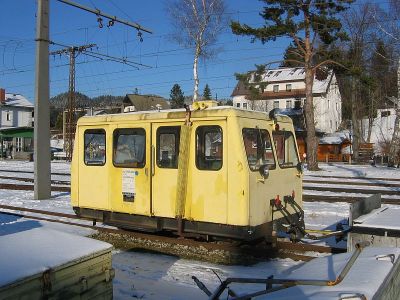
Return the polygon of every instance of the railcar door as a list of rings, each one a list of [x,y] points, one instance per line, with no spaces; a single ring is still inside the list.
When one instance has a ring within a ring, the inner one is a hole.
[[[85,208],[91,208],[101,210],[108,210],[110,207],[108,196],[108,166],[107,153],[109,150],[107,144],[110,138],[108,131],[106,131],[107,127],[95,126],[79,127],[78,138],[79,147],[77,147],[78,153],[73,154],[78,156],[78,173],[79,179],[77,179],[78,185],[78,192],[79,206]]]
[[[151,151],[152,155],[152,165],[151,169],[152,181],[152,211],[155,216],[175,218],[175,213],[176,195],[178,175],[178,165],[180,137],[181,127],[182,123],[152,123],[152,147]]]
[[[243,122],[242,134],[244,149],[244,154],[247,161],[247,165],[249,177],[248,181],[249,217],[250,226],[256,226],[270,221],[269,210],[269,200],[281,192],[281,187],[276,177],[278,167],[274,153],[272,143],[271,126],[262,120],[244,119]],[[268,166],[269,172],[269,176],[265,179],[260,173],[260,167],[264,165]]]
[[[191,151],[189,163],[190,166],[187,195],[190,202],[189,209],[185,214],[193,220],[198,221],[226,224],[228,217],[228,202],[228,192],[227,188],[228,184],[228,154],[227,143],[229,134],[225,119],[223,120],[197,121],[193,121],[190,147]]]
[[[127,213],[143,215],[150,215],[151,211],[150,198],[150,176],[151,156],[150,145],[151,135],[150,124],[139,123],[135,124],[120,124],[112,130],[112,165],[110,169],[110,191],[111,207],[113,211]]]

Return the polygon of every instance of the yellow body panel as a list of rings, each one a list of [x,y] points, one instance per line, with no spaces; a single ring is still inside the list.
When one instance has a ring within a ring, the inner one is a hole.
[[[167,169],[158,167],[155,161],[156,137],[157,128],[164,126],[181,126],[185,119],[185,110],[172,110],[157,112],[142,112],[93,117],[83,117],[78,121],[74,156],[71,169],[72,185],[71,197],[73,206],[141,215],[175,218],[176,194],[178,183],[178,169]],[[297,202],[301,207],[302,179],[296,168],[280,168],[277,162],[275,170],[271,170],[268,178],[262,179],[260,173],[249,169],[242,133],[243,128],[258,128],[267,130],[271,135],[275,125],[264,113],[240,110],[234,108],[218,107],[192,112],[192,120],[187,179],[184,219],[196,221],[245,226],[256,226],[272,221],[272,214],[270,200],[279,195],[280,199],[295,192]],[[130,169],[136,171],[135,183],[136,193],[134,202],[124,202],[122,195],[122,175],[124,168],[113,166],[113,133],[116,128],[143,128],[146,132],[146,162],[143,168]],[[222,127],[223,156],[222,167],[218,170],[201,170],[196,167],[196,128],[209,125],[216,125]],[[103,128],[106,132],[106,148],[107,158],[104,166],[86,166],[83,160],[84,131],[90,128]],[[287,117],[278,116],[277,121],[281,129],[293,132],[292,121]],[[274,218],[282,216],[274,214]]]

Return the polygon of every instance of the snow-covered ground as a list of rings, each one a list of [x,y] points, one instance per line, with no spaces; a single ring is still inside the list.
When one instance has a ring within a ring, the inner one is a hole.
[[[276,259],[251,266],[224,266],[190,260],[154,253],[115,250],[113,257],[113,266],[117,272],[114,281],[114,299],[189,299],[205,299],[205,294],[198,289],[190,277],[194,275],[204,282],[211,290],[218,286],[219,280],[214,273],[215,272],[223,279],[227,277],[267,277],[273,274],[282,277],[302,265],[302,262],[298,262],[287,259]],[[73,213],[69,203],[70,199],[69,193],[59,192],[53,192],[50,200],[33,200],[33,191],[20,191],[0,190],[0,204],[56,211],[66,213]],[[306,227],[316,229],[333,229],[336,223],[348,218],[348,203],[305,202],[304,204]],[[305,171],[306,178],[317,176],[333,176],[382,178],[382,182],[390,183],[392,179],[400,179],[400,169],[391,169],[382,167],[338,165],[329,165],[321,164],[322,171],[316,172]],[[0,213],[0,235],[10,234],[7,224],[17,224],[14,228],[25,230],[38,227],[50,228],[79,235],[90,235],[94,231],[78,227],[14,217],[6,215]],[[11,176],[9,172],[20,171],[33,171],[33,163],[29,162],[7,161],[0,161],[0,176]],[[52,172],[65,173],[70,173],[70,164],[63,162],[52,162]],[[55,175],[51,179],[69,180],[69,176]],[[23,177],[33,177],[33,175],[13,173],[14,176]],[[334,180],[346,181],[347,179],[329,179]],[[349,185],[354,180],[348,179]],[[394,208],[400,209],[399,205]]]

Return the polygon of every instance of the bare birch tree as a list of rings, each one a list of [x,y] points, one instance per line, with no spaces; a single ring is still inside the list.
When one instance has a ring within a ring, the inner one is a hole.
[[[185,47],[193,49],[194,53],[193,70],[194,87],[193,92],[193,102],[198,100],[199,91],[199,84],[198,67],[200,58],[205,60],[213,56],[215,49],[213,49],[219,34],[227,25],[226,19],[224,15],[226,8],[224,0],[176,0],[167,3],[167,11],[174,29],[172,36],[172,40]]]
[[[388,166],[400,166],[400,103],[400,57],[398,62],[397,79],[397,86],[398,90],[396,108],[396,115],[393,134],[392,139],[390,145],[388,161]],[[398,18],[400,11],[400,4],[398,0],[390,0],[389,11],[387,15],[389,21],[392,20],[392,22],[387,22],[386,26],[383,26],[380,21],[376,18],[378,28],[387,35],[391,37],[397,44],[400,40],[400,28]]]

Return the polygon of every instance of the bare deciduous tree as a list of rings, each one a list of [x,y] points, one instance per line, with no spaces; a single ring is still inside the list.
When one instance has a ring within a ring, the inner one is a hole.
[[[194,82],[193,101],[197,101],[198,97],[198,89],[199,83],[198,70],[199,58],[207,59],[213,56],[214,52],[213,48],[219,34],[227,25],[224,13],[226,9],[224,0],[176,0],[168,3],[167,11],[174,29],[173,33],[171,36],[174,41],[183,46],[194,50],[193,74],[194,78]]]
[[[396,113],[396,117],[394,126],[394,130],[392,138],[390,145],[388,161],[388,166],[400,166],[400,57],[398,60],[397,78],[398,92],[397,96]],[[400,28],[398,20],[398,16],[400,12],[400,5],[398,0],[391,0],[389,4],[389,10],[387,14],[387,17],[389,21],[384,27],[379,20],[376,20],[378,28],[388,36],[392,38],[397,44],[400,40]],[[397,51],[400,52],[398,48]]]

